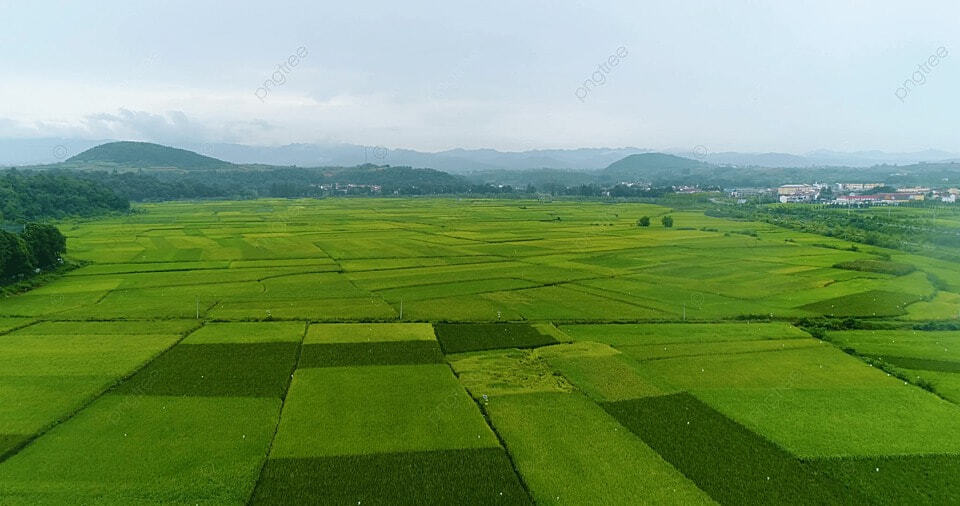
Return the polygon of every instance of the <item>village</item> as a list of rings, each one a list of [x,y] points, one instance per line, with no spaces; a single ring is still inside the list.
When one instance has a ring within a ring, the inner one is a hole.
[[[883,183],[849,183],[819,184],[789,184],[778,187],[776,191],[779,203],[822,203],[838,205],[897,205],[902,203],[922,201],[937,201],[945,203],[956,203],[960,188],[897,187],[890,186]]]

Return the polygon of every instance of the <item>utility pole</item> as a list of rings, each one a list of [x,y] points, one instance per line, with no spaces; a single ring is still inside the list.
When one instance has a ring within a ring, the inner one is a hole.
[[[399,319],[402,320],[403,316],[403,298],[401,298],[400,303]]]
[[[197,294],[196,299],[196,319],[199,320],[199,297]]]

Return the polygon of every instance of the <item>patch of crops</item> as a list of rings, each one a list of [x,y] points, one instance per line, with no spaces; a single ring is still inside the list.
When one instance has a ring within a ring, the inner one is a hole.
[[[786,339],[810,337],[807,333],[787,323],[717,323],[614,324],[616,325],[590,324],[561,326],[560,329],[577,340],[593,341],[614,345],[629,345],[722,342]]]
[[[466,387],[474,398],[480,399],[486,396],[541,392],[571,392],[575,387],[562,375],[558,372],[534,349],[504,349],[448,355],[447,360],[456,372],[461,384]]]
[[[632,359],[607,345],[589,342],[581,342],[547,347],[537,350],[538,354],[544,358],[589,397],[598,401],[609,401],[659,395],[666,393],[658,387],[656,383],[640,374],[640,369]]]
[[[718,502],[726,504],[837,504],[865,503],[865,499],[855,491],[798,460],[783,450],[712,409],[689,394],[679,394],[601,404],[604,409]]]
[[[65,321],[54,321],[40,322],[17,331],[18,335],[74,335],[78,334],[87,335],[128,335],[132,336],[152,334],[157,335],[179,335],[199,326],[199,322],[194,319],[190,320],[127,321],[93,321],[87,322]]]
[[[305,324],[301,322],[242,322],[238,323],[212,323],[206,325],[189,335],[182,343],[188,344],[214,344],[237,343],[299,342],[304,334]]]
[[[28,324],[33,320],[25,318],[0,318],[0,333],[4,333],[17,328],[22,327]]]
[[[80,407],[108,387],[114,379],[108,376],[44,376],[0,376],[0,434],[33,434]]]
[[[865,355],[869,358],[876,359],[894,366],[909,369],[928,371],[948,372],[953,373],[960,372],[960,362],[943,360],[917,358],[882,355],[883,356],[873,356]]]
[[[833,267],[839,269],[852,270],[866,272],[872,272],[900,276],[909,274],[915,271],[917,268],[909,264],[889,261],[877,260],[862,259],[837,263]]]
[[[800,306],[803,310],[822,315],[862,317],[883,316],[895,316],[905,314],[907,306],[922,299],[919,295],[879,290],[871,290],[869,291],[838,297]]]
[[[875,368],[866,367],[881,381],[853,383],[846,387],[836,385],[812,388],[700,390],[693,393],[716,410],[800,457],[806,458],[946,453],[960,453],[960,408],[920,388],[884,374]]]
[[[707,343],[686,343],[643,345],[618,345],[617,349],[639,360],[661,359],[709,355],[754,353],[820,347],[823,343],[815,339],[809,338],[787,339]]]
[[[876,504],[893,505],[914,505],[927,504],[933,505],[960,504],[960,480],[956,480],[960,473],[960,455],[918,455],[888,457],[827,459],[810,461],[810,465],[835,478],[859,490]]]
[[[16,434],[0,434],[0,461],[2,461],[7,452],[18,446],[27,436]]]
[[[107,394],[0,464],[0,503],[12,504],[242,504],[251,494],[280,412],[280,399],[242,398],[122,396]]]
[[[907,357],[920,359],[943,360],[953,362],[960,362],[960,332],[954,331],[885,330],[858,330],[855,331],[829,332],[828,336],[830,341],[841,347],[854,349],[857,353],[865,356],[896,357]]]
[[[343,504],[347,505],[480,504],[525,505],[531,502],[501,447],[463,450],[445,450],[306,458],[268,459],[251,504]]]
[[[272,458],[323,456],[471,448],[498,447],[499,443],[477,407],[457,381],[449,367],[444,364],[418,365],[308,368],[297,370],[284,404],[283,414],[271,453]]]
[[[713,503],[708,496],[656,453],[585,396],[574,393],[539,393],[535,394],[494,396],[486,404],[486,410],[509,450],[537,502],[543,504],[700,504]]]
[[[365,342],[400,341],[426,340],[435,341],[434,329],[430,323],[378,323],[374,324],[358,323],[351,323],[341,324],[332,323],[310,325],[303,344],[352,343]]]
[[[298,368],[322,367],[353,366],[422,364],[443,363],[443,354],[437,342],[421,340],[422,341],[396,341],[356,343],[307,344],[303,346]]]
[[[298,343],[273,342],[269,343],[217,344],[180,344],[150,363],[117,389],[118,393],[131,395],[199,396],[283,397],[296,358]]]
[[[529,348],[558,343],[553,337],[544,334],[529,324],[435,324],[437,337],[445,353],[456,353],[503,348]]]

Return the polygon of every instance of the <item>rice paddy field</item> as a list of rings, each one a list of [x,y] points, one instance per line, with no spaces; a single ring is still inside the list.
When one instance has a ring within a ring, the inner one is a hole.
[[[82,266],[37,289],[0,300],[0,504],[960,504],[960,331],[948,329],[960,314],[960,266],[943,259],[876,248],[756,223],[737,222],[651,204],[437,199],[326,199],[150,204],[125,217],[59,223],[68,240],[68,257]],[[819,320],[867,322],[871,327],[814,333],[797,322]],[[636,227],[638,217],[670,214],[676,227]],[[894,263],[912,268],[863,268]]]

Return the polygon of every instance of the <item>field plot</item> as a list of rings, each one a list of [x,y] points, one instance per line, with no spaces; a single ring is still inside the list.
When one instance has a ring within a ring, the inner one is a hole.
[[[68,324],[42,323],[20,329],[0,337],[0,406],[0,434],[4,447],[0,449],[0,456],[84,405],[97,395],[177,342],[194,323],[170,322],[136,328],[120,323],[97,322]]]
[[[93,263],[42,289],[3,301],[0,315],[57,319],[143,319],[204,317],[220,321],[284,319],[326,321],[390,321],[399,318],[402,306],[404,320],[439,321],[551,320],[568,321],[710,320],[744,315],[813,316],[820,314],[857,315],[901,315],[935,291],[924,276],[935,271],[939,279],[953,280],[943,262],[898,258],[886,262],[918,269],[909,274],[853,270],[833,267],[883,263],[873,254],[813,246],[825,239],[761,224],[748,224],[757,237],[739,234],[748,225],[687,211],[673,214],[684,229],[636,228],[636,214],[663,215],[670,209],[647,204],[549,203],[425,200],[412,207],[400,200],[322,201],[314,200],[145,205],[143,214],[76,225],[68,230],[71,256]]]
[[[860,330],[854,331],[830,332],[828,338],[837,345],[878,362],[887,368],[891,368],[913,382],[926,384],[938,394],[955,403],[960,403],[960,332],[954,331],[886,330]]]
[[[302,368],[296,372],[273,447],[254,499],[255,503],[271,504],[280,501],[324,503],[338,502],[386,504],[428,502],[527,504],[529,500],[496,437],[487,425],[476,406],[458,384],[447,365],[425,365]]]
[[[252,201],[150,204],[127,216],[65,224],[69,256],[86,264],[28,293],[0,300],[0,504],[74,503],[145,504],[950,504],[960,499],[960,331],[920,331],[907,328],[951,328],[960,310],[960,272],[955,263],[778,228],[641,203],[397,198]],[[673,216],[676,227],[636,227],[639,216]],[[853,327],[891,330],[824,331]]]
[[[322,324],[311,326],[305,339],[299,363],[300,368],[375,365],[397,365],[443,363],[443,355],[439,345],[436,341],[432,327],[428,324]]]
[[[105,504],[170,503],[242,504],[252,490],[275,428],[280,406],[279,399],[255,398],[219,398],[107,395],[0,465],[0,496],[5,504],[35,504],[100,503]]]
[[[515,456],[520,470],[529,485],[538,504],[713,504],[713,500],[640,440],[634,437],[598,406],[579,394],[545,393],[493,397],[486,407],[495,426],[500,430],[508,447]]]
[[[534,347],[557,343],[554,338],[527,324],[436,324],[437,337],[446,353],[454,353],[502,348],[521,348]]]
[[[209,324],[195,332],[75,416],[57,426],[0,465],[0,494],[5,503],[66,502],[97,502],[115,504],[170,502],[216,503],[243,503],[250,496],[277,426],[281,404],[306,326],[302,322]],[[128,346],[143,346],[144,336],[127,337]],[[96,330],[110,330],[105,323],[84,323]],[[153,330],[171,323],[146,323],[146,328]],[[58,328],[65,324],[53,322],[36,325]],[[113,324],[128,328],[135,326],[131,321]],[[105,354],[98,360],[107,361],[115,358]],[[43,466],[44,472],[37,475],[36,466]]]

